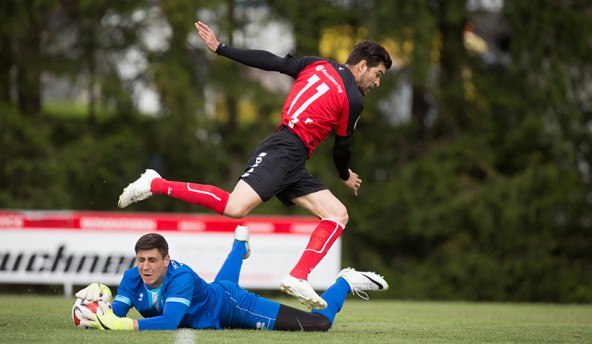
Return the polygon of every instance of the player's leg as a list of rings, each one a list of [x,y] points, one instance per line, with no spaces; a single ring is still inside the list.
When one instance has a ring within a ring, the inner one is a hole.
[[[331,328],[337,314],[342,308],[346,298],[350,292],[354,293],[365,299],[369,299],[367,295],[364,291],[375,290],[388,290],[388,285],[383,277],[373,272],[359,272],[351,268],[346,268],[340,272],[335,283],[322,294],[322,298],[327,301],[328,307],[323,310],[313,310],[310,312],[306,312],[283,305],[281,305],[276,318],[274,329],[288,331],[326,331]]]
[[[212,185],[173,181],[167,180],[161,177],[156,171],[148,169],[139,179],[128,185],[120,196],[118,205],[121,209],[132,203],[143,200],[153,195],[166,195],[193,204],[199,205],[212,210],[220,214],[235,218],[240,218],[245,216],[262,202],[261,198],[258,195],[250,186],[242,181],[239,181],[231,193]]]
[[[297,205],[306,209],[321,219],[321,220],[313,232],[305,249],[300,259],[294,268],[290,273],[291,276],[301,279],[307,279],[309,274],[324,257],[343,231],[348,221],[348,215],[346,207],[328,190],[326,189],[295,198],[292,201]]]
[[[308,312],[281,304],[276,319],[275,324],[273,329],[277,331],[302,331],[311,332],[326,331],[330,329],[332,325],[332,322],[326,315],[319,313]]]
[[[278,302],[272,301],[250,292],[240,287],[237,283],[222,281],[213,283],[218,283],[226,291],[220,295],[221,311],[217,313],[218,322],[222,328],[243,329],[261,329],[259,330],[273,329],[280,306]]]
[[[291,199],[294,203],[308,210],[312,213],[322,219],[313,232],[305,249],[300,259],[290,273],[282,281],[282,290],[287,293],[296,297],[304,304],[310,308],[321,309],[326,308],[326,302],[316,294],[308,282],[308,275],[318,264],[325,256],[334,243],[341,234],[348,219],[347,211],[345,207],[329,190],[325,189]]]
[[[220,325],[225,328],[256,329],[264,329],[286,331],[327,331],[331,326],[331,320],[324,314],[307,312],[278,303],[249,292],[241,288],[235,283],[221,282],[220,285],[227,291],[222,296],[222,302],[228,305],[223,307],[229,311],[221,313],[220,321]],[[341,294],[344,300],[350,290],[347,282],[343,282],[345,291]]]
[[[248,258],[250,254],[249,235],[248,227],[242,226],[237,226],[234,237],[233,246],[226,259],[215,278],[215,281],[222,281],[224,280],[238,283],[242,266],[243,260]]]
[[[333,324],[336,314],[340,311],[349,292],[351,292],[368,301],[368,296],[364,291],[383,291],[389,288],[388,284],[383,277],[373,272],[359,272],[352,268],[342,269],[335,283],[322,294],[323,299],[327,301],[328,307],[323,310],[312,310],[312,314],[320,314],[326,317],[331,324]]]
[[[184,182],[168,181],[152,170],[148,170],[137,180],[126,187],[120,197],[118,205],[123,208],[132,203],[143,200],[155,194],[164,194],[184,201],[193,204],[201,205],[222,215],[234,218],[242,218],[263,202],[268,200],[284,187],[282,184],[284,173],[277,173],[282,171],[289,170],[290,164],[294,164],[296,152],[302,155],[297,163],[303,166],[307,158],[306,151],[297,137],[293,138],[287,137],[285,131],[269,136],[258,144],[248,160],[241,178],[231,193],[212,185]]]

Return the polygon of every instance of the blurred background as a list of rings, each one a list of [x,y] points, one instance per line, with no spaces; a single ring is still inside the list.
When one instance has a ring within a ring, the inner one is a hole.
[[[319,177],[349,208],[350,220],[343,236],[343,265],[382,272],[391,283],[391,290],[380,296],[405,299],[561,302],[592,302],[592,195],[590,175],[592,152],[592,2],[585,0],[504,1],[500,0],[200,0],[3,0],[0,5],[0,209],[116,211],[119,192],[146,168],[154,168],[168,179],[204,182],[231,189],[256,143],[275,129],[291,79],[286,76],[250,69],[207,51],[192,26],[197,19],[212,26],[220,41],[238,47],[268,50],[278,55],[317,55],[343,63],[354,43],[369,38],[386,46],[395,62],[377,90],[368,95],[354,141],[352,167],[365,182],[357,198],[341,185],[331,159],[332,139],[321,145],[309,163],[309,171]],[[133,211],[195,213],[208,211],[163,197],[135,205]],[[285,208],[275,198],[257,209],[255,214],[305,215],[299,208]]]

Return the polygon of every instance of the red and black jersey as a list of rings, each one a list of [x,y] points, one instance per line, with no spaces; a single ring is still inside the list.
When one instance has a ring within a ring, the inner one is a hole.
[[[282,112],[281,124],[287,126],[302,139],[306,146],[310,156],[321,142],[326,139],[332,129],[336,126],[336,135],[343,136],[352,136],[363,107],[363,97],[357,86],[352,73],[344,66],[331,61],[313,57],[295,57],[287,56],[286,61],[287,75],[296,75],[296,79],[285,101]]]
[[[312,56],[302,56],[296,57],[288,55],[283,58],[263,50],[239,49],[220,44],[216,53],[246,65],[268,71],[275,71],[294,77],[295,81],[287,97],[283,107],[281,122],[278,128],[285,125],[302,140],[310,156],[321,142],[326,139],[331,131],[336,128],[336,138],[333,154],[334,162],[341,178],[345,180],[349,177],[348,169],[350,153],[349,146],[363,107],[363,96],[351,71],[345,66],[332,61]]]

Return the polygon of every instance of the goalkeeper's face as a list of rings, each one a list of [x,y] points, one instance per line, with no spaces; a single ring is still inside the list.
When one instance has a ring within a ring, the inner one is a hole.
[[[158,288],[162,283],[166,274],[168,265],[170,261],[170,257],[168,256],[162,257],[158,250],[156,248],[148,250],[139,250],[136,256],[137,267],[143,281],[149,288]]]

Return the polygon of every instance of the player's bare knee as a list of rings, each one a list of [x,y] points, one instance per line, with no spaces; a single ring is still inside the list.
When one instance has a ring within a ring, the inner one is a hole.
[[[322,219],[332,220],[344,226],[348,223],[349,217],[347,209],[343,204],[339,203],[338,205],[335,205],[322,212],[319,214]]]
[[[347,209],[341,216],[341,218],[340,223],[344,226],[346,226],[348,222],[349,218],[349,214],[347,213]]]
[[[346,226],[348,222],[349,218],[349,215],[346,207],[344,206],[340,207],[331,218],[332,218],[339,222],[341,225]]]
[[[225,209],[224,211],[224,215],[231,218],[238,219],[244,218],[244,217],[248,215],[249,211],[247,208],[238,206],[232,206],[228,205]]]

